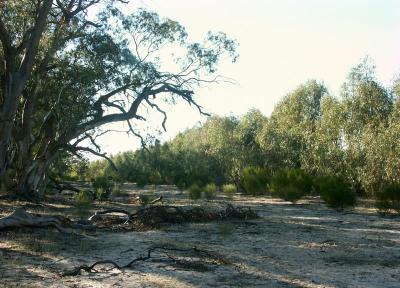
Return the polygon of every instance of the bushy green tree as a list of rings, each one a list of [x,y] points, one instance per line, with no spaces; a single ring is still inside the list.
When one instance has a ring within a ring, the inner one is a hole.
[[[280,198],[294,203],[301,199],[304,196],[311,193],[312,185],[312,180],[310,176],[304,171],[300,169],[284,169],[286,170],[281,170],[275,173],[271,179],[271,183],[272,193]]]
[[[379,210],[379,212],[385,214],[391,211],[393,211],[399,214],[400,214],[400,185],[398,184],[389,184],[385,186],[382,189],[376,193],[376,205]]]
[[[267,191],[267,187],[269,183],[270,177],[268,170],[264,168],[260,167],[244,167],[243,172],[242,185],[245,191],[246,192],[250,194],[255,195],[265,194]]]
[[[79,156],[84,152],[107,158],[96,143],[96,138],[102,134],[101,127],[111,122],[126,122],[129,133],[141,137],[137,122],[145,120],[140,112],[146,109],[153,109],[166,117],[162,103],[175,103],[177,99],[182,99],[204,113],[194,99],[194,88],[205,81],[211,82],[217,69],[217,64],[225,54],[234,61],[236,57],[236,42],[230,39],[223,33],[208,33],[203,43],[190,42],[183,26],[173,20],[159,17],[156,13],[142,9],[137,9],[126,15],[126,1],[112,0],[52,0],[34,1],[2,1],[0,21],[1,62],[0,75],[2,79],[0,111],[0,178],[6,175],[7,168],[16,171],[12,179],[1,179],[22,197],[42,193],[46,185],[47,174],[51,165],[66,152]],[[165,127],[165,117],[161,126]]]
[[[356,205],[356,194],[353,190],[349,182],[342,177],[334,176],[322,176],[318,177],[315,184],[319,193],[320,193],[321,197],[328,206],[338,210],[342,210],[348,207],[352,207]]]

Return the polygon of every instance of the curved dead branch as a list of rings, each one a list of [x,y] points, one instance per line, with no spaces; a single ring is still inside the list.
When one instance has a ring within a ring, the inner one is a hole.
[[[220,264],[229,264],[222,256],[216,254],[209,251],[199,249],[196,247],[183,249],[174,247],[155,246],[148,249],[146,255],[137,257],[129,261],[127,264],[123,265],[118,264],[115,260],[103,260],[97,261],[90,265],[81,265],[76,267],[71,270],[62,273],[62,276],[75,276],[79,275],[82,270],[88,272],[98,272],[93,269],[97,266],[102,265],[107,265],[117,269],[122,270],[127,268],[131,268],[134,264],[138,262],[142,262],[146,261],[150,259],[162,261],[163,259],[171,261],[174,264],[180,266],[186,266],[193,267],[193,263],[197,263],[197,267],[201,267],[203,269],[208,269],[207,264],[219,265]],[[173,257],[167,253],[169,252],[188,253],[190,254],[186,256],[199,258],[201,266],[200,266],[198,261],[190,260],[184,260],[177,257]],[[158,252],[162,253],[161,257],[157,258],[153,257],[153,253]],[[124,253],[128,252],[133,251],[133,249],[129,249],[120,253]]]

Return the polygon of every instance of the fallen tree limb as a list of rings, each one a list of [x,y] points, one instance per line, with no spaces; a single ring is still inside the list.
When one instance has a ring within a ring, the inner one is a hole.
[[[150,202],[149,204],[151,205],[155,204],[159,202],[162,202],[163,200],[163,196],[161,196],[151,201]]]
[[[24,227],[54,227],[58,230],[63,233],[71,233],[72,229],[71,220],[65,217],[60,216],[56,216],[38,215],[26,212],[24,208],[19,207],[11,214],[4,217],[0,218],[0,230],[11,228]]]
[[[205,264],[228,264],[228,262],[220,256],[204,250],[201,250],[195,247],[191,248],[183,249],[172,247],[166,247],[154,246],[156,247],[149,248],[145,256],[140,256],[131,260],[127,264],[123,265],[118,264],[116,261],[110,260],[103,260],[97,261],[90,265],[81,265],[76,267],[71,270],[62,273],[62,276],[75,276],[79,275],[82,270],[88,272],[94,272],[94,267],[101,265],[110,265],[114,268],[121,270],[132,267],[135,263],[139,262],[143,262],[152,259],[156,259],[151,255],[157,251],[162,253],[165,259],[169,259],[180,266],[182,265],[186,265],[190,267],[195,267],[191,264],[196,263],[198,265],[197,261],[184,260],[171,256],[167,252],[192,253],[191,255],[185,255],[191,257],[196,257],[202,259],[203,269],[208,266]],[[125,253],[134,250],[130,249],[120,253]],[[210,261],[203,260],[207,258],[212,260]],[[158,258],[158,260],[162,260],[162,258]]]
[[[0,219],[0,231],[8,228],[29,227],[54,227],[61,232],[66,233],[72,233],[73,229],[87,230],[102,229],[107,229],[140,230],[153,229],[165,224],[174,224],[196,222],[205,222],[234,219],[241,220],[246,220],[258,218],[258,215],[252,210],[248,208],[236,207],[228,204],[225,209],[212,210],[208,208],[196,207],[185,207],[165,205],[153,206],[146,207],[132,213],[126,210],[116,208],[97,212],[86,221],[73,221],[66,217],[57,215],[42,215],[26,212],[24,208],[18,208],[11,214]],[[123,218],[118,215],[111,215],[116,213],[125,215]]]
[[[59,181],[56,178],[49,176],[49,178],[52,183],[53,188],[57,189],[59,192],[60,193],[65,190],[68,190],[76,192],[80,192],[81,190],[75,187],[68,183]]]
[[[100,219],[101,219],[101,215],[113,214],[117,213],[120,214],[124,214],[127,216],[127,220],[133,218],[131,217],[137,213],[138,212],[134,212],[132,213],[126,210],[117,208],[111,208],[113,209],[108,209],[100,211],[98,211],[94,214],[88,218],[88,221],[96,221]],[[160,196],[149,203],[149,205],[152,205],[163,200],[163,196]]]

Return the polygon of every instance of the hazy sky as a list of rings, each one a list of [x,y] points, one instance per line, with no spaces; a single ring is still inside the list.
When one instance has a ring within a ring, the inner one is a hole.
[[[240,43],[239,50],[240,56],[236,64],[223,63],[218,73],[237,80],[237,85],[226,84],[213,86],[196,91],[198,102],[209,112],[221,115],[242,115],[252,107],[257,108],[269,116],[274,106],[283,96],[308,79],[323,80],[331,94],[338,94],[339,89],[351,67],[359,63],[361,58],[368,55],[373,59],[377,67],[377,77],[386,85],[390,85],[395,73],[400,72],[400,0],[279,0],[273,1],[257,0],[135,0],[130,5],[130,9],[141,7],[156,11],[163,17],[167,17],[178,21],[186,27],[191,39],[201,41],[208,31],[223,31]],[[170,108],[167,126],[168,131],[160,139],[167,139],[205,119],[193,108],[180,104]],[[102,137],[99,142],[107,153],[113,153],[138,148],[138,141],[133,137],[128,137],[124,134],[113,133]]]

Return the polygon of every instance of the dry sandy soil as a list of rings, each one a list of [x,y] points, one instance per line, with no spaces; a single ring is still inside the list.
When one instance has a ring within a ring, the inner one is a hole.
[[[220,196],[209,202],[191,203],[184,194],[169,187],[158,188],[156,194],[164,195],[166,203],[177,205],[189,204],[196,205],[221,206],[228,201],[236,205],[250,207],[260,215],[260,219],[248,221],[232,221],[170,225],[157,230],[126,232],[98,232],[88,233],[84,236],[62,234],[53,229],[24,229],[0,232],[0,287],[394,287],[400,287],[400,219],[379,216],[371,208],[359,207],[352,212],[340,213],[329,209],[317,199],[307,199],[295,205],[266,197],[250,197],[235,195],[232,200]],[[224,258],[227,262],[221,263],[208,262],[204,265],[176,265],[170,258],[181,257],[178,252],[155,253],[156,259],[138,263],[131,268],[122,271],[105,266],[96,267],[97,272],[83,272],[77,276],[61,277],[60,273],[81,264],[90,264],[97,260],[108,259],[124,264],[136,257],[145,254],[147,249],[155,245],[173,247],[197,247]],[[29,210],[43,213],[72,215],[69,205],[49,204],[45,207],[28,204]],[[0,201],[0,214],[4,215],[12,211],[14,202]],[[124,203],[113,202],[106,205],[121,207],[134,211],[138,206]],[[131,195],[141,192],[127,187]]]

